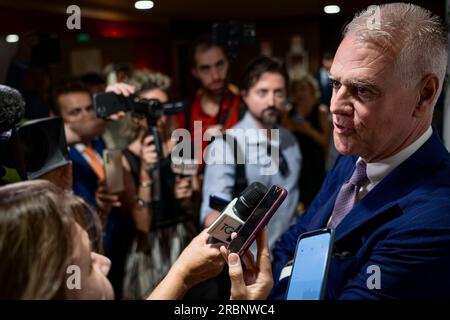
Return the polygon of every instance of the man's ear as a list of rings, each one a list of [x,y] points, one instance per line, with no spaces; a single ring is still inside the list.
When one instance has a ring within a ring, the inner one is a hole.
[[[432,109],[433,105],[438,94],[439,86],[439,81],[438,77],[434,74],[427,74],[421,81],[419,85],[419,95],[418,99],[413,115],[419,117],[428,112]]]

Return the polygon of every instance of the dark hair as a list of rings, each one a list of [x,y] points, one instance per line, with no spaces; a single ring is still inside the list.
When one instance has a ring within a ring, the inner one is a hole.
[[[289,81],[289,77],[285,67],[281,62],[272,58],[265,56],[258,56],[250,61],[246,66],[240,80],[240,89],[243,91],[248,91],[260,78],[264,73],[276,73],[282,75],[285,81],[286,87]]]
[[[218,44],[213,43],[210,34],[209,36],[205,35],[200,36],[193,40],[193,42],[189,49],[189,61],[191,66],[194,67],[196,66],[195,54],[199,51],[203,52],[211,48],[216,47],[220,48],[223,52],[225,57],[226,57],[226,52],[225,48]]]
[[[66,94],[80,92],[84,92],[90,95],[91,95],[88,89],[87,88],[81,81],[77,80],[66,80],[68,81],[63,81],[55,90],[53,95],[52,110],[56,115],[60,115],[60,106],[58,100],[59,96]]]

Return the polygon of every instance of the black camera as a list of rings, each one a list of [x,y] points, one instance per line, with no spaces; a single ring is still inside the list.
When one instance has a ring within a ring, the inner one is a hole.
[[[66,143],[63,123],[61,117],[37,119],[29,121],[17,128],[11,130],[0,135],[0,167],[8,168],[11,173],[6,177],[2,177],[0,173],[0,178],[7,183],[38,178],[45,174],[70,162],[70,157]]]
[[[212,37],[213,43],[224,46],[228,49],[228,55],[230,59],[235,59],[237,55],[237,51],[238,47],[242,44],[253,44],[256,39],[256,35],[255,26],[254,24],[235,22],[237,21],[232,21],[225,23],[217,23],[213,25],[212,30]]]
[[[122,95],[118,95],[112,92],[108,92],[104,93],[98,93],[94,95],[94,107],[98,118],[106,118],[111,115],[121,111],[126,112],[131,112],[133,117],[146,118],[153,121],[157,121],[162,115],[172,115],[184,112],[188,106],[187,102],[182,100],[163,103],[156,99],[142,99],[135,95],[130,95],[128,98]]]

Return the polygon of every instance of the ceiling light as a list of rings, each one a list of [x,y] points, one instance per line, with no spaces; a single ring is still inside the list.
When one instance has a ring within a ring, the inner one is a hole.
[[[335,14],[340,12],[340,7],[337,5],[328,5],[323,8],[325,9],[323,9],[326,14]]]
[[[19,41],[19,36],[16,34],[10,34],[6,36],[6,42],[11,43],[15,43]]]
[[[136,9],[141,10],[145,10],[153,8],[154,4],[153,1],[136,1],[134,6],[135,6]]]

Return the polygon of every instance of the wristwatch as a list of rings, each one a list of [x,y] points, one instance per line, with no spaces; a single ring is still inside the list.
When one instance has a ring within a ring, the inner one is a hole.
[[[150,208],[151,206],[151,202],[147,202],[141,198],[139,197],[136,198],[136,203],[139,207],[144,208]]]

